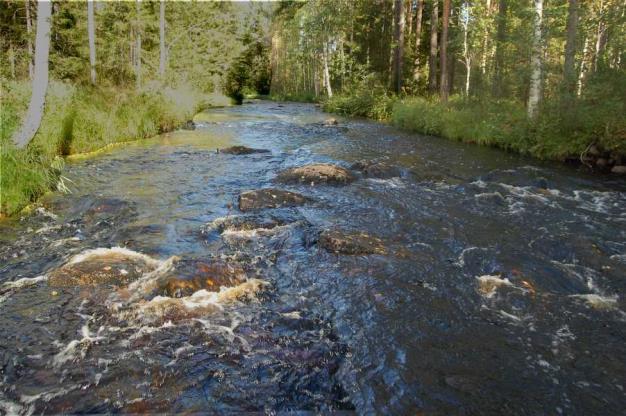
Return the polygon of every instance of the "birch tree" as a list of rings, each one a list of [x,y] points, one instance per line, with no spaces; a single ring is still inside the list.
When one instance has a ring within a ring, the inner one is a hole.
[[[32,21],[30,11],[30,0],[26,0],[25,5],[26,20],[27,30],[27,41],[28,59],[29,79],[32,80],[34,75],[33,66],[33,57],[32,34]]]
[[[95,85],[96,81],[96,57],[95,34],[94,7],[94,0],[87,0],[88,18],[88,27],[89,47],[90,69],[90,73],[91,83]]]
[[[533,42],[531,56],[531,73],[529,95],[527,109],[529,118],[534,119],[538,113],[538,107],[541,99],[542,69],[543,40],[542,37],[543,7],[543,0],[534,0],[533,36]]]
[[[13,140],[18,148],[23,148],[31,141],[39,128],[43,115],[45,104],[45,99],[48,83],[48,62],[50,42],[51,14],[52,5],[50,1],[43,1],[38,1],[37,13],[35,51],[35,59],[33,71],[32,92],[31,98],[25,119],[20,130],[14,135]]]
[[[162,79],[165,75],[166,61],[166,55],[165,32],[165,0],[160,0],[160,17],[159,32],[160,50],[159,71],[159,75]]]

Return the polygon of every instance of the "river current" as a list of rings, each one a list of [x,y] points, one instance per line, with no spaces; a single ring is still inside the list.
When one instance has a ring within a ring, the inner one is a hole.
[[[197,130],[172,132],[83,161],[69,163],[62,176],[71,193],[48,196],[32,214],[0,223],[0,414],[312,411],[369,414],[487,415],[619,415],[626,407],[626,181],[617,177],[591,175],[567,166],[533,160],[500,151],[401,132],[388,126],[364,120],[340,119],[337,126],[324,126],[326,116],[312,105],[255,101],[242,106],[209,110],[196,116]],[[255,278],[217,292],[200,291],[184,297],[155,296],[145,289],[153,276],[179,260],[236,259],[250,269]],[[61,266],[95,255],[105,253],[135,258],[150,269],[128,286],[52,286],[48,276]],[[254,214],[266,218],[278,213],[298,219],[273,228],[220,231],[219,222],[238,215],[237,196],[243,191],[276,186],[308,196],[311,201],[299,207],[261,210]],[[276,183],[278,171],[321,161],[347,167],[360,160],[377,160],[399,168],[400,174],[389,179],[364,176],[345,186]],[[317,242],[319,232],[328,228],[372,234],[384,242],[385,254],[349,255],[326,252]],[[236,156],[216,151],[235,144],[267,149],[271,152]]]

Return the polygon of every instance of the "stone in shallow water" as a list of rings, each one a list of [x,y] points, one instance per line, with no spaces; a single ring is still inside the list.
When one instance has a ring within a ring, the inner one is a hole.
[[[332,253],[356,255],[361,254],[386,254],[387,251],[381,239],[370,235],[364,232],[346,232],[339,230],[324,230],[321,234],[318,241],[319,245],[328,251]]]
[[[312,164],[288,169],[279,173],[276,180],[285,183],[299,183],[316,184],[320,183],[337,184],[346,184],[352,182],[355,178],[353,174],[348,170],[342,167],[330,164]]]
[[[184,123],[181,127],[182,130],[194,130],[196,129],[196,125],[193,120],[188,120],[188,121]]]
[[[218,292],[221,287],[234,287],[248,280],[249,272],[245,269],[243,265],[237,262],[231,262],[219,259],[200,260],[196,259],[181,259],[175,263],[175,268],[160,278],[157,284],[157,295],[172,297],[181,297],[190,296],[194,293],[200,290],[204,290],[212,292]]]
[[[48,282],[50,286],[57,287],[110,285],[125,285],[137,279],[143,275],[156,269],[161,262],[140,253],[121,248],[114,248],[110,249],[100,249],[90,250],[76,256],[63,266],[48,273]]]
[[[307,198],[300,194],[273,188],[266,188],[257,190],[247,191],[240,194],[239,199],[239,209],[244,212],[247,211],[266,208],[290,207],[302,205],[308,201]]]
[[[238,146],[233,146],[220,150],[221,153],[229,154],[234,155],[244,155],[260,153],[268,153],[271,151],[267,149],[262,149],[250,148],[245,146],[241,146],[237,145]]]
[[[366,176],[376,178],[387,179],[395,177],[401,177],[402,173],[401,169],[395,166],[389,165],[385,162],[365,161],[360,161],[355,163],[351,167],[351,169],[360,171]]]

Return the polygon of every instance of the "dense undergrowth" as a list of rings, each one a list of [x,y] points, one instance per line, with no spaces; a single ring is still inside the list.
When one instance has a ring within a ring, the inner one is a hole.
[[[616,158],[623,159],[626,154],[626,102],[617,91],[611,96],[615,99],[580,99],[569,105],[559,100],[547,100],[543,103],[542,112],[536,120],[532,121],[528,119],[524,105],[518,101],[468,98],[461,96],[452,96],[448,103],[443,103],[436,98],[411,97],[402,99],[388,93],[382,88],[355,88],[352,93],[335,95],[321,102],[325,111],[351,116],[360,116],[382,121],[387,121],[402,129],[464,142],[493,146],[543,159],[560,160],[578,159],[593,145]]]
[[[216,97],[200,94],[187,87],[171,88],[155,84],[145,86],[140,92],[131,88],[75,86],[55,81],[49,85],[44,116],[38,132],[25,150],[16,149],[11,140],[11,136],[19,127],[26,110],[30,96],[29,83],[15,82],[3,84],[0,117],[0,215],[12,215],[44,193],[58,186],[63,163],[62,156],[93,151],[110,144],[150,137],[172,129],[189,119],[203,107],[210,105]]]

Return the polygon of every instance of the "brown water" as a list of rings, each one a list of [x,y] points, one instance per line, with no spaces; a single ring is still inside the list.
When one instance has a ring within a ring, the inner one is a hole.
[[[258,102],[239,107],[211,110],[201,115],[197,131],[171,133],[97,158],[68,165],[66,172],[73,194],[50,197],[35,214],[0,226],[0,414],[287,411],[355,411],[360,414],[512,414],[618,415],[626,409],[626,204],[626,183],[618,178],[591,176],[561,165],[541,163],[493,150],[399,132],[387,126],[362,120],[340,120],[340,127],[322,127],[325,116],[311,105]],[[110,253],[110,248],[153,264],[158,273],[170,267],[173,255],[186,260],[235,258],[251,267],[257,279],[218,293],[197,292],[191,297],[170,299],[145,291],[154,276],[148,273],[123,292],[110,287],[52,287],[45,276],[79,254]],[[295,185],[280,187],[313,197],[313,202],[297,208],[260,211],[257,216],[292,219],[277,229],[223,234],[211,222],[238,214],[235,202],[240,191],[270,186],[279,170],[314,162],[331,162],[346,166],[360,159],[377,159],[402,168],[402,176],[389,179],[364,178],[344,187]],[[329,254],[315,243],[320,230],[331,227],[367,232],[383,239],[388,254],[356,256]],[[233,144],[270,149],[272,153],[238,156],[214,152]]]

